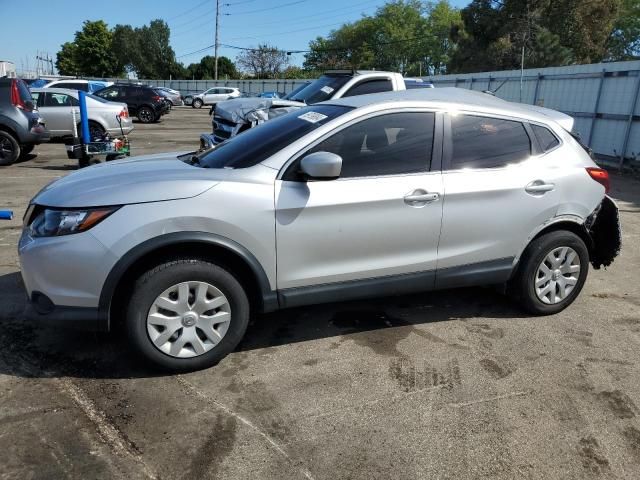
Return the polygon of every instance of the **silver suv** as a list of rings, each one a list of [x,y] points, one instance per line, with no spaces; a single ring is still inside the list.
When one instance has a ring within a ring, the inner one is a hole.
[[[22,273],[35,318],[105,331],[122,322],[134,347],[148,359],[167,369],[179,371],[211,366],[234,349],[243,336],[251,314],[301,305],[473,285],[504,285],[531,314],[553,314],[573,303],[586,281],[589,262],[597,268],[610,264],[620,249],[617,209],[607,196],[608,178],[569,132],[571,119],[554,111],[508,103],[486,94],[456,89],[426,89],[346,98],[307,107],[268,122],[201,154],[164,154],[102,164],[73,173],[47,186],[33,199],[27,211],[19,249]]]

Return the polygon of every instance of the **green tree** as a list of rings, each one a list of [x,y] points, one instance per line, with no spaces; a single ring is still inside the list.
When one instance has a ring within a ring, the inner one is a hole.
[[[193,63],[186,67],[184,76],[187,78],[200,80],[207,79],[213,79],[215,75],[215,56],[203,56],[199,63]],[[218,77],[221,79],[235,79],[240,77],[240,75],[236,68],[234,63],[226,56],[220,56],[218,59]]]
[[[565,0],[561,2],[552,0],[473,0],[462,12],[464,34],[450,63],[450,70],[454,72],[470,72],[520,68],[522,49],[525,48],[525,66],[540,67],[563,65],[575,62],[580,63],[598,62],[606,58],[608,44],[615,22],[618,17],[621,0]]]
[[[623,0],[620,11],[607,45],[607,55],[608,59],[616,61],[637,59],[640,55],[640,0]]]
[[[57,53],[57,57],[55,65],[58,71],[61,75],[71,75],[75,76],[80,74],[80,68],[76,62],[77,55],[76,50],[76,44],[72,42],[66,42],[61,46],[61,50]]]
[[[122,72],[118,62],[112,50],[112,33],[105,22],[101,20],[91,21],[86,20],[83,24],[82,30],[75,33],[74,41],[64,43],[57,55],[56,65],[60,73],[67,74],[88,76],[105,77],[116,76]]]

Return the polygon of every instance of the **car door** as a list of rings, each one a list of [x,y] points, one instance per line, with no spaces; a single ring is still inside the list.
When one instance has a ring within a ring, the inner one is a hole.
[[[318,141],[294,160],[276,182],[277,283],[287,305],[296,304],[300,292],[317,290],[318,285],[339,286],[343,299],[361,293],[362,281],[374,281],[386,277],[379,285],[383,292],[393,293],[410,289],[422,290],[433,286],[442,213],[442,181],[440,168],[441,140],[441,116],[429,111],[404,111],[379,114],[360,119]],[[299,163],[304,155],[324,150],[340,155],[343,162],[340,178],[329,181],[305,181],[299,174]],[[346,288],[344,282],[350,282],[351,289]],[[416,274],[411,279],[404,274]]]
[[[445,196],[439,253],[437,286],[444,287],[476,283],[479,276],[486,282],[500,283],[508,279],[514,262],[535,230],[556,215],[559,206],[558,181],[559,169],[543,168],[538,154],[538,148],[528,124],[516,119],[469,113],[458,113],[445,115],[445,133],[443,167],[443,180]]]
[[[218,102],[217,95],[217,88],[211,88],[205,92],[203,96],[203,100],[205,104],[209,104],[216,103],[217,100]]]
[[[53,92],[46,92],[42,100],[42,107],[39,109],[52,136],[70,135],[73,131],[73,126],[72,109],[78,107],[78,101],[68,94]]]

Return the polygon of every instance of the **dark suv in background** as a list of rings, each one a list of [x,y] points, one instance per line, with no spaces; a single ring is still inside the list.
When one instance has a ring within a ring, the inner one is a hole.
[[[96,95],[110,101],[126,103],[129,111],[132,116],[136,116],[141,123],[150,123],[158,121],[163,115],[169,112],[169,106],[164,96],[155,89],[147,86],[139,85],[113,85],[93,93]]]
[[[45,126],[43,121],[36,109],[28,87],[23,80],[3,77],[0,81],[0,166],[5,166],[13,163],[19,158],[26,155],[32,151],[34,146],[49,140],[49,133]]]

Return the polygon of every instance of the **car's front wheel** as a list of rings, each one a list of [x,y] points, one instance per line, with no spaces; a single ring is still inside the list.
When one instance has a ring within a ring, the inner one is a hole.
[[[193,100],[192,104],[192,108],[196,108],[198,109],[202,108],[202,107],[204,103],[201,99],[197,98]]]
[[[589,261],[589,252],[583,240],[574,233],[567,231],[552,231],[537,238],[528,246],[522,256],[518,272],[513,281],[514,290],[522,305],[528,312],[538,315],[548,315],[558,313],[567,307],[576,299],[583,287],[587,277]]]
[[[234,349],[242,338],[248,325],[250,308],[247,295],[237,279],[231,273],[217,265],[200,259],[179,259],[164,263],[141,275],[135,283],[127,308],[126,327],[129,339],[137,351],[157,366],[169,371],[188,371],[209,367],[217,363]]]

